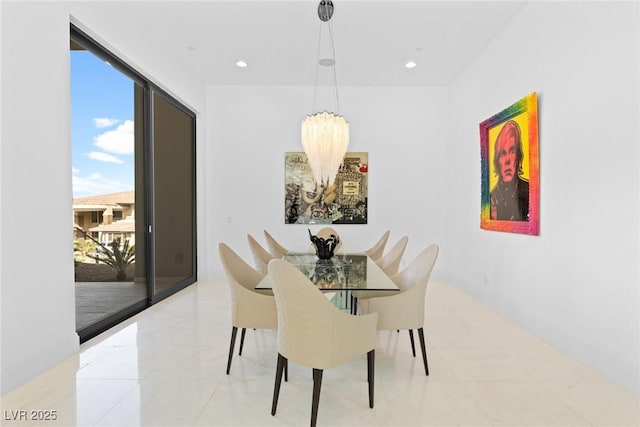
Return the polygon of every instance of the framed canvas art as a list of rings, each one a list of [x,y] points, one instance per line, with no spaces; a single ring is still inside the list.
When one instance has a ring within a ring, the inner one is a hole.
[[[539,235],[539,167],[537,94],[533,92],[520,100],[484,121],[480,125],[481,157],[481,229],[535,235]]]
[[[361,152],[347,152],[333,184],[324,188],[315,183],[305,152],[286,152],[285,157],[285,224],[366,224],[368,213],[368,154]]]

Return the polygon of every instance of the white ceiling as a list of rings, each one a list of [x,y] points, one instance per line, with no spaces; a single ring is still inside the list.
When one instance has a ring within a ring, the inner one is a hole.
[[[151,31],[155,39],[209,85],[313,85],[316,71],[320,69],[319,84],[332,83],[322,74],[327,68],[316,67],[319,34],[322,25],[317,10],[319,0],[275,1],[155,1],[124,3],[144,31]],[[465,67],[522,8],[527,2],[483,1],[386,1],[334,0],[335,11],[332,21],[336,55],[336,70],[338,85],[388,86],[437,86],[449,84]],[[250,65],[242,70],[234,64],[241,58]],[[413,69],[405,69],[404,65],[409,59],[419,64]],[[322,50],[330,45],[323,35]]]

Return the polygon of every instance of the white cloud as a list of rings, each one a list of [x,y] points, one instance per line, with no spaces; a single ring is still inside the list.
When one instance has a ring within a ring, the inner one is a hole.
[[[94,138],[94,145],[109,153],[122,154],[134,154],[134,122],[131,120],[126,120],[123,124],[119,125],[116,129],[105,132]]]
[[[96,128],[104,128],[109,127],[121,122],[122,121],[118,119],[106,118],[94,118],[93,121]]]
[[[76,168],[72,166],[72,174],[75,175],[79,173],[80,171],[80,169],[78,168]]]
[[[103,178],[101,174],[97,173],[93,173],[86,177],[82,177],[77,175],[72,176],[74,198],[82,197],[91,195],[102,194],[107,194],[125,191],[133,191],[131,184],[124,184],[115,180],[110,180]]]
[[[123,162],[122,160],[110,154],[109,154],[103,152],[99,152],[93,151],[88,154],[88,157],[94,160],[110,163],[122,164]]]

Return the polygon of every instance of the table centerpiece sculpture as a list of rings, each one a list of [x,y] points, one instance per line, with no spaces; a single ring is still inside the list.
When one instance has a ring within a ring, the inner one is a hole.
[[[335,234],[331,234],[329,238],[325,239],[312,234],[310,230],[308,229],[310,239],[316,248],[316,254],[319,259],[323,259],[327,260],[332,258],[334,255],[334,251],[336,247],[339,243],[339,239]]]

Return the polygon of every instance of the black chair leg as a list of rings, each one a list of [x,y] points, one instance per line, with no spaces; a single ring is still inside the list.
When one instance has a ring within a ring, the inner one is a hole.
[[[374,391],[375,369],[375,350],[372,350],[367,353],[368,386],[369,390],[369,407],[372,408],[374,407]]]
[[[408,329],[409,333],[411,345],[413,357],[415,358],[416,356],[414,338],[413,331],[412,329]]]
[[[284,374],[285,382],[288,382],[288,359],[285,358],[284,370]]]
[[[422,353],[424,366],[425,370],[425,373],[428,377],[429,373],[426,350],[423,328],[418,328],[418,332]]]
[[[317,416],[319,403],[319,399],[321,388],[323,370],[313,368],[313,394],[312,401],[311,424],[310,422],[311,427],[315,427],[316,425]]]
[[[246,328],[242,328],[240,345],[239,352],[239,356],[241,356],[243,348],[245,336],[246,330]]]
[[[232,361],[233,351],[235,345],[235,341],[237,332],[237,327],[232,327],[232,331],[231,338],[229,353],[228,358],[228,362],[226,372],[227,376],[229,374]]]
[[[283,368],[288,364],[288,360],[280,354],[278,354],[276,374],[275,380],[273,397],[271,413],[272,417],[276,413],[277,405],[279,394],[282,377],[283,372]]]

